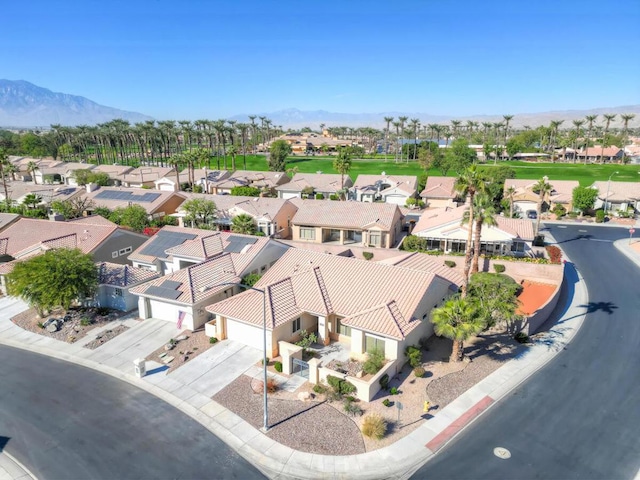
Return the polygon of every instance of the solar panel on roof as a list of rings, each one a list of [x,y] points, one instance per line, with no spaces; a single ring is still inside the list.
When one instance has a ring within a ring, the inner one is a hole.
[[[164,288],[160,286],[151,286],[146,289],[145,293],[151,295],[158,297],[168,299],[175,300],[183,293],[177,290],[168,288]]]
[[[95,197],[96,199],[113,200],[118,200],[129,201],[133,203],[151,203],[162,195],[159,193],[151,193],[137,194],[133,192],[123,191],[116,191],[106,190],[98,193]]]
[[[251,245],[256,243],[257,239],[255,238],[251,238],[235,236],[231,235],[228,239],[228,245],[224,249],[225,252],[232,253],[240,253],[247,245]]]
[[[141,249],[140,254],[156,257],[165,258],[165,251],[170,248],[180,245],[186,241],[191,240],[198,236],[194,234],[161,230],[154,236],[153,241],[142,250]]]
[[[174,289],[174,290],[178,288],[183,283],[171,280],[165,280],[160,286],[163,288]]]

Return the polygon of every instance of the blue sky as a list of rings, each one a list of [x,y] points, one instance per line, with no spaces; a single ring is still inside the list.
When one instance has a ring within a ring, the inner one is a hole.
[[[78,1],[34,0],[3,4],[0,34],[0,78],[27,80],[51,90],[85,96],[101,104],[144,113],[159,119],[225,118],[235,114],[268,112],[293,107],[301,109],[353,113],[372,113],[398,111],[450,115],[499,114],[620,106],[640,103],[640,4],[637,0],[473,1],[445,0],[348,0],[319,2],[252,0],[180,0]]]

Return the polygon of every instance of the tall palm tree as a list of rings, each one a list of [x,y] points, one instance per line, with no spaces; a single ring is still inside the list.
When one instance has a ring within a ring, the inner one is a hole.
[[[28,193],[24,198],[22,202],[22,203],[28,207],[33,209],[37,207],[36,206],[42,202],[42,197],[34,193]]]
[[[482,122],[483,132],[483,144],[487,143],[487,140],[489,132],[492,127],[492,123],[490,122]]]
[[[333,162],[333,168],[341,174],[341,194],[340,196],[343,201],[345,199],[344,190],[344,176],[349,173],[351,166],[351,157],[349,153],[344,149],[340,149],[337,156]]]
[[[513,115],[503,115],[504,123],[504,141],[503,145],[505,145],[506,146],[509,127],[509,122],[513,119]]]
[[[469,273],[471,265],[472,244],[472,240],[474,217],[473,201],[476,193],[483,193],[486,189],[486,184],[480,172],[475,164],[468,167],[457,179],[455,185],[455,189],[462,197],[468,197],[469,212],[467,230],[467,241],[465,247],[465,260],[462,290],[462,296],[465,297],[467,292],[469,280]]]
[[[247,214],[243,213],[235,216],[232,220],[231,230],[235,233],[251,235],[256,233],[256,224],[253,217]]]
[[[174,170],[175,175],[176,179],[177,189],[178,193],[181,189],[180,176],[180,166],[183,161],[182,154],[176,154],[169,158],[168,163]]]
[[[484,324],[477,312],[474,303],[464,298],[454,298],[449,300],[442,306],[433,310],[431,316],[434,327],[435,334],[454,340],[450,360],[452,362],[458,362],[463,360],[464,350],[464,342],[480,332],[484,328]]]
[[[35,171],[38,170],[38,165],[33,161],[29,161],[27,164],[27,170],[28,172],[31,176],[35,184],[37,185],[37,179],[35,175]]]
[[[537,215],[535,229],[535,235],[537,236],[539,232],[539,228],[542,209],[542,206],[545,200],[547,200],[550,194],[553,190],[553,186],[547,182],[548,178],[543,176],[533,187],[533,192],[537,193],[539,197],[537,204]]]
[[[8,192],[8,188],[7,186],[5,169],[10,163],[8,159],[8,154],[4,148],[0,148],[0,178],[2,182],[4,191],[5,199],[7,210],[11,203]]]
[[[236,157],[238,153],[237,147],[233,144],[228,148],[228,152],[231,157],[232,161],[232,170],[235,171],[236,169]]]
[[[483,225],[491,226],[495,226],[496,222],[495,218],[496,212],[491,198],[485,193],[475,195],[473,202],[473,208],[464,213],[463,222],[468,222],[468,216],[473,212],[475,227],[472,267],[470,272],[471,276],[479,271],[479,258],[481,247],[481,236]]]
[[[399,116],[398,118],[400,125],[401,139],[404,139],[405,135],[405,125],[409,117],[405,116]],[[400,162],[402,162],[403,154],[403,142],[401,142],[400,149]]]
[[[410,121],[412,131],[414,135],[413,158],[414,162],[416,160],[416,156],[418,145],[418,135],[420,124],[420,122],[418,118],[412,118]],[[407,155],[407,163],[409,159],[409,155]]]
[[[394,117],[384,117],[384,120],[386,124],[385,135],[385,155],[388,155],[389,147],[388,136],[389,138],[389,130],[391,122],[394,120]]]
[[[597,119],[598,115],[586,115],[585,118],[585,122],[586,120],[588,126],[587,129],[587,136],[585,146],[585,152],[584,163],[586,166],[587,162],[587,152],[589,145],[593,129],[594,123]]]
[[[513,212],[514,198],[516,193],[516,189],[513,185],[509,187],[508,187],[505,192],[505,196],[509,201],[509,217],[513,219]]]
[[[623,122],[623,144],[622,146],[623,150],[622,163],[625,163],[625,158],[626,154],[624,148],[626,147],[628,140],[628,126],[629,122],[635,118],[635,114],[620,114],[621,118]]]
[[[604,163],[604,150],[605,146],[609,143],[607,137],[610,124],[615,118],[617,114],[602,114],[605,120],[605,124],[601,146],[601,152],[600,157],[601,163]]]
[[[459,120],[451,120],[451,124],[452,134],[455,139],[459,138],[458,137],[458,131],[460,127],[462,122]]]
[[[555,146],[559,128],[565,120],[552,120],[550,123],[550,143],[551,153],[552,157],[551,158],[552,163],[555,163]]]
[[[586,120],[579,119],[577,120],[573,120],[572,124],[576,127],[574,144],[573,146],[574,150],[573,159],[573,163],[576,163],[577,155],[577,143],[581,133],[581,128],[584,124]]]

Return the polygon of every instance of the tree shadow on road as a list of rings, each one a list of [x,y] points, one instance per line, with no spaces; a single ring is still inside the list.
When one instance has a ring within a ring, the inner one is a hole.
[[[585,308],[587,309],[586,313],[593,313],[598,311],[602,311],[607,314],[612,315],[617,308],[618,310],[618,306],[617,306],[611,302],[590,302],[587,304],[579,305],[578,308]]]

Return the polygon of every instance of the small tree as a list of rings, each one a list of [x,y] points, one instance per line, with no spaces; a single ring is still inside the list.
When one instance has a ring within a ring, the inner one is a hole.
[[[260,280],[261,276],[260,274],[255,273],[251,273],[242,278],[242,283],[245,285],[249,286],[253,286]]]
[[[233,217],[231,229],[234,233],[238,233],[243,234],[252,235],[256,234],[256,224],[253,218],[249,215],[244,213]]]
[[[244,196],[259,197],[261,193],[260,189],[256,187],[246,186],[240,186],[236,187],[232,187],[231,192],[231,196]]]
[[[341,190],[345,189],[344,188],[344,176],[348,174],[351,168],[351,156],[346,149],[340,149],[338,154],[333,163],[333,167],[341,176]],[[341,199],[345,200],[344,194],[341,194]]]
[[[41,317],[46,311],[59,306],[68,309],[73,301],[91,296],[95,293],[98,282],[98,270],[91,256],[78,249],[55,249],[16,264],[13,270],[6,277],[8,294],[20,297],[36,309]]]
[[[473,302],[464,298],[453,298],[445,303],[443,306],[432,311],[432,320],[434,325],[434,329],[436,334],[453,340],[453,346],[450,361],[455,362],[462,361],[464,349],[464,342],[484,329],[484,322],[478,316]]]
[[[596,200],[599,192],[595,189],[588,187],[577,186],[572,193],[572,198],[573,208],[580,211],[580,215],[582,215],[587,211],[593,209]]]
[[[520,303],[517,297],[522,288],[519,284],[514,281],[511,277],[497,273],[490,273],[483,272],[472,275],[469,286],[469,298],[475,302],[477,315],[484,322],[484,328],[489,327],[501,322],[508,325],[522,317],[517,312]]]
[[[85,197],[75,197],[69,200],[59,201],[53,201],[51,205],[52,210],[64,216],[66,220],[82,217],[85,211],[94,207],[95,203],[91,200]]]
[[[183,203],[182,208],[187,214],[185,218],[185,221],[196,227],[200,227],[204,225],[208,225],[216,219],[216,205],[213,201],[203,198],[194,198]]]
[[[272,171],[282,172],[286,170],[286,161],[287,157],[291,154],[291,146],[284,140],[277,140],[272,143],[270,147],[269,170]]]
[[[149,225],[149,220],[147,212],[142,206],[135,204],[123,208],[121,207],[115,209],[111,214],[109,218],[113,222],[122,226],[128,227],[137,232],[142,232],[145,227]]]

